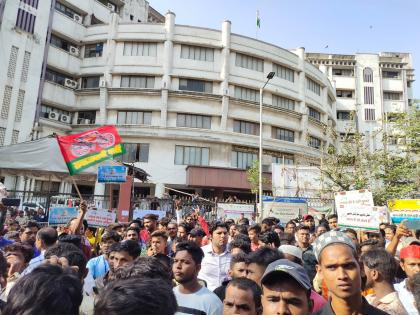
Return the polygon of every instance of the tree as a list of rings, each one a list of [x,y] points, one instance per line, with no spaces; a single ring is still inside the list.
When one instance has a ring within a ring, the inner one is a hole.
[[[385,130],[378,131],[376,135],[382,135],[382,148],[371,153],[363,135],[357,132],[353,134],[347,134],[339,150],[333,147],[328,148],[323,157],[320,169],[322,174],[324,191],[334,192],[367,188],[373,192],[375,205],[385,205],[388,200],[398,198],[409,198],[416,194],[420,183],[419,162],[420,115],[418,109],[406,114],[398,114],[387,122]],[[400,145],[391,149],[389,145],[390,140]]]
[[[256,195],[256,202],[258,202],[259,186],[259,160],[254,160],[251,165],[247,170],[247,179],[250,184],[251,188],[251,192]],[[264,177],[262,177],[262,184],[265,185],[270,183],[270,180]]]

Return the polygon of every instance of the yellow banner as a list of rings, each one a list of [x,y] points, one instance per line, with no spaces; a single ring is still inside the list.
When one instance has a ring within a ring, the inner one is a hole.
[[[420,210],[420,199],[401,199],[397,200],[392,200],[388,201],[388,206],[391,211],[411,210]]]

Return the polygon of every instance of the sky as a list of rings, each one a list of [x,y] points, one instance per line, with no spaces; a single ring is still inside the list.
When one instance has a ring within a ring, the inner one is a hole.
[[[232,32],[238,34],[256,38],[256,13],[258,9],[261,20],[261,27],[258,32],[258,39],[289,49],[300,47],[305,47],[307,52],[314,52],[348,54],[359,52],[377,53],[382,52],[407,52],[412,54],[413,67],[418,70],[414,73],[420,82],[420,29],[419,22],[420,0],[295,0],[165,0],[149,0],[150,5],[164,15],[169,10],[176,14],[176,24],[182,24],[212,28],[220,30],[223,20],[230,20],[232,24]],[[415,81],[413,95],[416,99],[420,99],[420,83]]]

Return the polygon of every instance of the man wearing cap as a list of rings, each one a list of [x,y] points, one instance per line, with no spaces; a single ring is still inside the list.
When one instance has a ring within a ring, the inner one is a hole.
[[[188,235],[188,240],[191,241],[195,242],[197,245],[201,247],[202,245],[202,241],[205,236],[206,236],[205,231],[199,228],[193,228]]]
[[[419,314],[417,311],[414,303],[415,301],[412,291],[413,291],[413,285],[412,281],[415,274],[420,273],[420,245],[410,245],[403,248],[400,252],[400,265],[404,272],[406,273],[407,277],[406,279],[399,283],[394,285],[395,290],[397,291],[400,299],[403,305],[409,314]]]
[[[262,299],[263,315],[283,314],[298,315],[311,315],[313,306],[310,298],[311,290],[310,281],[304,268],[286,259],[280,259],[269,264],[261,280],[262,292]]]
[[[318,262],[317,269],[320,275],[325,281],[327,287],[330,294],[330,299],[321,310],[315,313],[317,315],[332,315],[330,314],[345,315],[359,314],[368,315],[381,315],[386,313],[370,305],[361,294],[361,273],[356,248],[351,238],[344,233],[339,231],[330,231],[318,237],[314,245],[314,252]]]
[[[304,225],[309,227],[310,228],[310,232],[311,234],[315,233],[315,221],[312,215],[308,214],[305,214],[303,217],[303,223]]]

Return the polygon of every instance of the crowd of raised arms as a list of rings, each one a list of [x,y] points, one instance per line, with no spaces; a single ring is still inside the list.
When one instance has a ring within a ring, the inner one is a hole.
[[[280,222],[275,217],[261,218],[258,223],[242,215],[235,220],[205,221],[198,209],[177,220],[169,217],[159,219],[151,214],[124,224],[115,223],[106,228],[96,229],[88,226],[84,218],[87,207],[84,201],[79,206],[79,214],[65,226],[39,226],[45,219],[42,211],[30,217],[22,211],[15,213],[0,204],[1,211],[8,213],[0,238],[0,255],[1,315],[69,315],[84,314],[107,315],[168,315],[177,314],[208,315],[235,314],[258,315],[289,314],[293,315],[324,314],[386,314],[413,315],[420,313],[420,249],[419,232],[406,229],[404,225],[381,224],[377,231],[357,231],[339,226],[336,215],[315,217],[306,215],[287,222]]]

